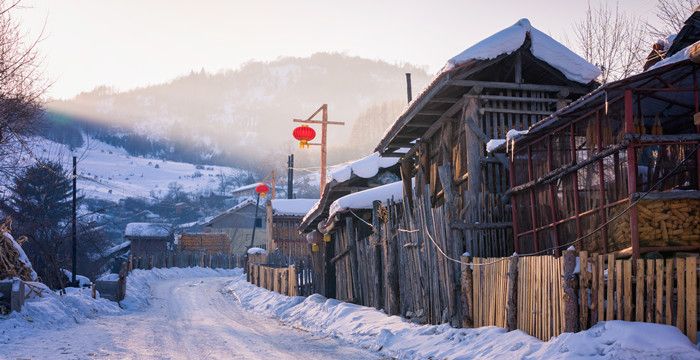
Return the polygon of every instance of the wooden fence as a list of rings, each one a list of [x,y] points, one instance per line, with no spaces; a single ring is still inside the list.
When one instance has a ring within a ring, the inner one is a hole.
[[[183,267],[191,267],[195,266],[213,268],[233,269],[238,267],[243,268],[245,264],[245,256],[238,254],[227,254],[223,253],[209,254],[204,252],[184,251],[175,251],[139,257],[131,257],[129,261],[129,269],[145,269],[160,268]]]
[[[600,321],[611,320],[637,321],[675,325],[695,343],[697,339],[697,308],[698,304],[697,287],[697,257],[679,257],[667,259],[615,259],[613,254],[605,256],[580,252],[577,260],[572,252],[566,251],[563,257],[545,256],[498,258],[461,258],[466,263],[472,261],[473,265],[463,267],[462,286],[465,295],[465,326],[499,326],[513,330],[517,328],[533,336],[546,340],[561,333],[588,329]],[[577,262],[580,273],[573,272]],[[570,261],[565,261],[568,252]]]
[[[268,255],[256,255],[250,257],[246,269],[247,281],[254,285],[289,296],[307,296],[315,293],[312,267],[305,261],[300,261],[296,264],[286,265],[279,265],[268,263]]]

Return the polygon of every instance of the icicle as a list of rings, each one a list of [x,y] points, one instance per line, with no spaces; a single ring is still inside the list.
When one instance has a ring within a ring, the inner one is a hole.
[[[605,100],[605,104],[604,108],[605,114],[606,116],[608,113],[609,106],[608,101],[608,96],[607,91],[604,92]]]

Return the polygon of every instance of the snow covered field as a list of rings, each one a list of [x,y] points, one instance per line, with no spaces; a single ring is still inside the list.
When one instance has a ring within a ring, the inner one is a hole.
[[[115,201],[128,196],[148,197],[152,191],[161,196],[168,192],[168,183],[175,182],[183,186],[183,191],[195,193],[216,190],[220,180],[220,175],[233,176],[241,174],[242,170],[228,167],[207,165],[199,168],[194,164],[170,161],[129,155],[123,148],[115,147],[91,138],[87,138],[84,146],[73,151],[78,158],[78,186],[86,197],[103,199]],[[32,142],[33,156],[42,159],[54,160],[59,159],[67,170],[72,166],[71,152],[67,145],[60,144],[37,136]]]
[[[62,297],[52,294],[29,302],[22,313],[0,318],[0,359],[86,359],[90,358],[141,359],[372,359],[388,358],[409,359],[639,359],[700,359],[700,352],[673,326],[615,321],[601,323],[592,329],[578,334],[564,334],[547,342],[542,342],[519,331],[509,332],[499,328],[455,329],[448,326],[415,325],[394,316],[390,317],[374,309],[327,299],[317,295],[307,297],[286,297],[248,284],[240,270],[191,269],[173,269],[135,270],[128,279],[124,310],[109,301],[91,299],[88,291],[72,291]]]

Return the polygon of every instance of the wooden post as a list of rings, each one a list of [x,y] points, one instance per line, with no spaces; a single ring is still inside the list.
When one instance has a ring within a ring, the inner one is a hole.
[[[398,255],[397,242],[396,238],[392,236],[392,232],[389,228],[391,222],[388,222],[385,226],[384,231],[380,232],[383,236],[382,242],[384,259],[385,289],[385,310],[388,315],[397,315],[400,313],[399,300],[399,286],[398,263]]]
[[[473,96],[467,96],[463,111],[463,120],[465,128],[467,155],[468,187],[465,193],[465,201],[467,208],[465,219],[466,223],[474,223],[479,221],[479,209],[480,211],[479,197],[481,190],[481,142],[477,134],[471,129],[470,122],[474,124],[479,124],[479,106],[478,99]],[[466,249],[473,256],[481,256],[482,249],[476,249],[477,237],[477,231],[473,229],[469,229],[464,232],[466,237]]]
[[[627,147],[627,158],[628,162],[627,166],[628,172],[628,192],[630,195],[630,202],[631,200],[631,195],[636,192],[637,184],[636,180],[637,172],[637,168],[636,149],[632,141]],[[631,208],[629,213],[630,219],[631,243],[633,258],[638,259],[640,254],[640,250],[638,228],[638,211],[636,205]],[[632,90],[626,89],[624,95],[624,100],[625,132],[628,134],[634,134],[633,105]]]
[[[574,251],[570,250],[563,251],[563,273],[564,279],[563,283],[564,289],[564,314],[565,318],[564,327],[564,332],[575,332],[579,331],[579,316],[578,311],[577,296],[575,287],[577,282],[576,275],[574,272],[576,263],[576,256]]]
[[[288,295],[291,296],[297,296],[297,285],[298,287],[297,279],[297,275],[295,265],[290,265],[288,269],[289,273],[289,280]]]
[[[353,218],[350,216],[345,217],[345,228],[348,245],[350,253],[351,269],[353,296],[352,302],[357,303],[361,298],[361,290],[360,281],[358,275],[358,257],[357,240],[355,235]]]
[[[462,326],[466,328],[470,328],[474,327],[473,310],[473,280],[472,269],[470,265],[466,265],[471,262],[469,256],[461,256],[462,263],[461,266],[461,278],[462,294],[461,298],[462,302]]]
[[[91,295],[93,299],[96,299],[96,285],[94,282],[91,287]]]
[[[373,252],[375,268],[373,282],[374,301],[372,306],[378,309],[382,308],[384,303],[383,301],[382,276],[382,259],[380,226],[380,221],[378,212],[381,205],[381,201],[373,200],[372,219],[373,232],[371,236],[371,243]]]
[[[508,293],[506,322],[508,331],[512,331],[517,329],[517,300],[518,262],[518,256],[514,255],[509,258],[507,291]]]

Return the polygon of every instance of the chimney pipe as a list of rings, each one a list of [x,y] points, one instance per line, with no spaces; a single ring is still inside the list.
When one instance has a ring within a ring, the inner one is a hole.
[[[405,76],[406,74],[407,93],[407,98],[409,104],[412,100],[412,94],[411,77],[411,73],[406,73]]]

